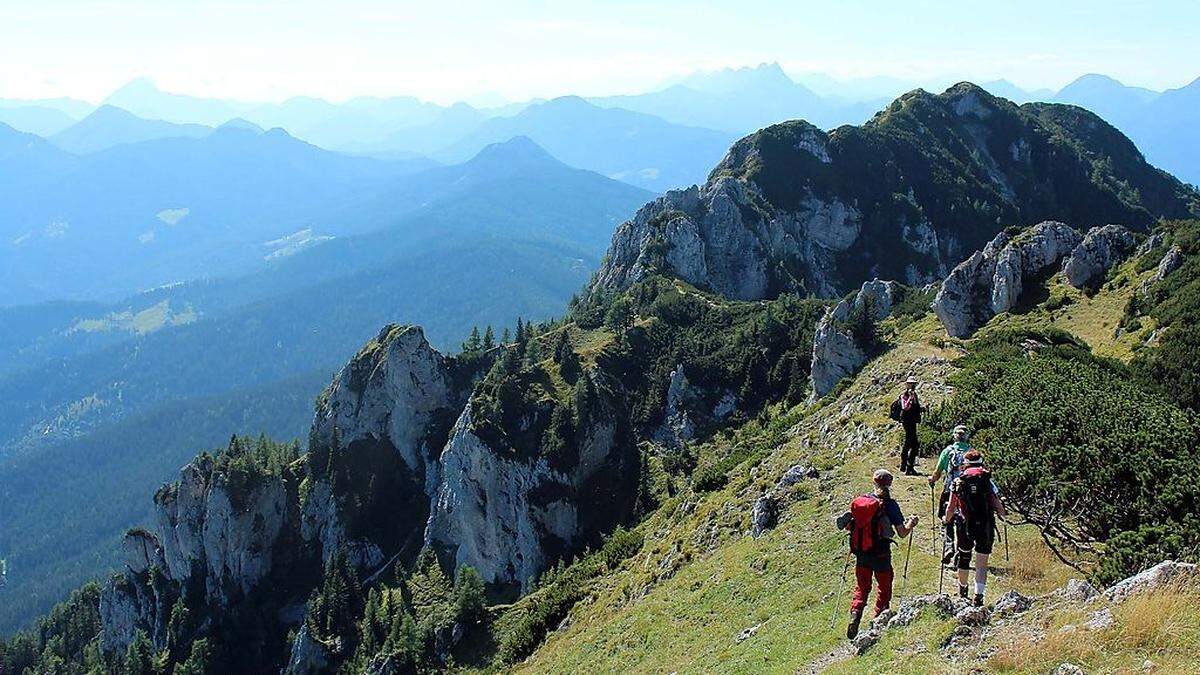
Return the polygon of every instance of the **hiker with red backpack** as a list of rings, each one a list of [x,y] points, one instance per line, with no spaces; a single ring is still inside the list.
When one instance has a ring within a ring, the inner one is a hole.
[[[944,524],[954,524],[956,541],[959,596],[967,599],[971,555],[974,551],[976,560],[974,605],[982,606],[986,586],[988,558],[992,551],[996,527],[996,516],[1006,516],[1006,510],[998,495],[998,489],[991,477],[990,471],[985,468],[982,453],[976,449],[971,449],[964,455],[961,472],[953,482],[949,501],[943,520]]]
[[[889,608],[894,576],[891,560],[891,545],[895,536],[908,537],[920,520],[916,515],[905,520],[898,503],[889,495],[894,476],[882,468],[873,474],[874,491],[851,500],[850,509],[836,519],[837,528],[850,531],[850,549],[855,557],[855,573],[856,585],[850,608],[850,621],[847,628],[847,638],[852,639],[857,635],[863,612],[872,589],[872,579],[879,584],[875,604],[875,616]]]

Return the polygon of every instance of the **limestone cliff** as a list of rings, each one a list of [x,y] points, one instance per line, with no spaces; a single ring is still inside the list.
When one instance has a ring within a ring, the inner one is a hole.
[[[945,279],[933,303],[933,310],[952,337],[968,337],[995,315],[1011,310],[1018,304],[1025,289],[1032,281],[1062,271],[1066,281],[1076,287],[1093,287],[1102,281],[1109,268],[1127,256],[1135,249],[1136,241],[1134,235],[1121,226],[1111,225],[1093,228],[1084,235],[1062,223],[1047,220],[1015,235],[1005,232],[998,235],[982,249],[957,266]]]
[[[863,283],[859,291],[830,308],[818,324],[813,341],[812,366],[811,377],[814,397],[820,397],[830,392],[839,381],[857,372],[872,354],[868,353],[869,346],[859,344],[847,325],[853,310],[868,312],[871,320],[876,322],[888,316],[900,292],[900,286],[896,282],[876,280]]]

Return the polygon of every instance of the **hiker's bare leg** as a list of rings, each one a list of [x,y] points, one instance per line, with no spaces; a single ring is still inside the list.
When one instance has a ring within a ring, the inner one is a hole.
[[[983,595],[987,579],[989,554],[977,553],[976,558],[975,587],[975,591],[977,595]]]

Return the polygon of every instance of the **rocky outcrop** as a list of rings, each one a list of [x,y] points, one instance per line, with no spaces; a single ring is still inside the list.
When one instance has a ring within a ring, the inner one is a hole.
[[[287,491],[280,476],[268,476],[250,485],[232,484],[229,476],[214,470],[213,458],[203,455],[181,471],[181,480],[160,490],[155,499],[156,515],[168,577],[182,584],[193,578],[203,579],[208,600],[221,607],[228,606],[231,601],[249,594],[272,569],[275,542],[285,528]]]
[[[597,501],[600,494],[627,492],[635,462],[619,450],[614,422],[593,412],[582,422],[577,456],[574,461],[551,463],[551,458],[536,456],[514,456],[491,447],[474,432],[473,412],[469,404],[457,421],[438,465],[439,478],[425,535],[426,543],[461,565],[473,566],[486,582],[517,585],[523,590],[550,562],[576,549],[581,538],[596,532],[596,516],[607,526],[615,525],[629,497],[602,504]]]
[[[297,633],[290,650],[288,661],[283,671],[283,675],[316,675],[327,672],[330,656],[325,646],[315,639],[307,625],[303,625]]]
[[[1196,564],[1168,560],[1160,563],[1144,571],[1123,580],[1105,590],[1103,596],[1111,602],[1119,604],[1135,595],[1163,588],[1171,584],[1197,578],[1200,574]]]
[[[144,633],[157,650],[166,646],[166,628],[171,600],[163,593],[161,588],[151,584],[149,573],[136,574],[128,571],[114,576],[101,589],[99,604],[99,613],[101,628],[99,639],[101,650],[110,653],[124,650],[133,642],[139,632]]]
[[[810,289],[823,296],[836,295],[838,286],[834,266],[835,254],[847,250],[858,238],[861,228],[861,212],[838,199],[821,199],[811,194],[795,209],[786,212],[762,208],[766,202],[754,185],[723,176],[701,187],[672,191],[641,208],[633,219],[623,224],[616,232],[607,257],[594,282],[599,287],[622,289],[655,270],[666,269],[685,281],[733,299],[761,299],[785,290]]]
[[[318,463],[302,508],[301,533],[305,540],[317,543],[325,560],[339,550],[346,550],[358,568],[378,566],[398,545],[395,531],[382,538],[368,523],[392,520],[393,529],[420,532],[428,515],[427,503],[434,490],[430,468],[446,436],[437,427],[453,416],[464,394],[453,384],[448,361],[430,345],[419,327],[388,325],[339,372],[318,403],[310,436],[310,447],[325,460]],[[347,493],[366,490],[371,481],[390,492],[385,499],[355,497],[353,505],[347,505]]]
[[[1076,288],[1096,288],[1111,267],[1127,257],[1135,248],[1137,243],[1134,235],[1121,225],[1109,225],[1093,228],[1087,232],[1082,241],[1071,253],[1062,266],[1066,282]]]
[[[181,469],[179,481],[163,487],[155,496],[155,514],[159,535],[138,528],[127,533],[122,543],[126,569],[107,582],[101,593],[102,647],[107,651],[124,649],[141,629],[159,649],[164,645],[166,624],[174,597],[187,588],[200,588],[205,605],[222,612],[246,597],[272,572],[276,559],[276,543],[287,528],[295,529],[295,522],[288,522],[288,494],[280,475],[257,475],[245,482],[242,475],[229,475],[206,453]]]
[[[1154,275],[1145,282],[1144,288],[1161,281],[1176,270],[1183,264],[1184,258],[1182,250],[1179,245],[1173,245],[1163,256],[1160,260],[1156,268]]]
[[[1016,305],[1030,280],[1046,274],[1081,243],[1082,237],[1077,231],[1060,222],[1046,221],[1014,236],[1004,233],[999,234],[981,251],[977,252],[954,269],[944,281],[933,303],[933,309],[950,336],[967,337],[997,314],[1010,310]]]
[[[846,325],[853,311],[868,307],[872,320],[878,321],[888,316],[899,293],[899,283],[877,279],[863,284],[859,291],[849,298],[844,299],[828,310],[817,325],[813,343],[811,378],[814,397],[825,396],[841,380],[856,373],[871,355],[860,345]]]
[[[688,379],[683,365],[679,364],[671,371],[661,423],[650,433],[653,440],[662,446],[677,449],[695,437],[699,427],[724,420],[737,408],[737,396],[730,390],[707,391],[693,385]]]

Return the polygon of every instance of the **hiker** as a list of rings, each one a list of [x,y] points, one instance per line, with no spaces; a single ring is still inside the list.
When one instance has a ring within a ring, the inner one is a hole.
[[[976,449],[971,449],[964,455],[959,476],[952,483],[950,498],[943,519],[943,523],[955,525],[959,597],[968,598],[968,586],[971,555],[974,551],[976,560],[974,606],[982,606],[986,586],[988,558],[992,551],[995,536],[996,516],[1006,516],[1006,511],[998,495],[998,489],[991,477],[990,471],[985,468],[982,453]]]
[[[941,451],[934,472],[927,480],[931,490],[939,479],[944,479],[942,489],[937,503],[936,514],[939,519],[944,518],[950,497],[953,482],[959,475],[965,454],[971,449],[969,442],[969,429],[963,425],[958,425],[953,428],[951,436],[952,442]],[[943,545],[942,566],[949,565],[954,559],[955,554],[954,537],[954,526],[950,524],[943,524]]]
[[[894,574],[891,562],[891,546],[894,536],[906,537],[913,531],[919,520],[915,515],[905,520],[899,505],[889,494],[894,475],[884,469],[879,469],[873,474],[874,492],[856,498],[851,502],[849,510],[836,519],[837,528],[850,531],[850,548],[855,557],[855,573],[856,585],[850,608],[850,621],[847,628],[847,638],[852,639],[857,635],[863,612],[872,588],[872,577],[879,584],[875,604],[875,616],[888,609],[891,597]]]
[[[901,422],[904,429],[904,442],[901,452],[900,471],[906,475],[920,475],[916,472],[915,465],[919,444],[917,433],[917,426],[921,421],[923,410],[916,391],[918,380],[913,376],[909,376],[905,382],[905,389],[891,405],[890,415],[893,420]]]

